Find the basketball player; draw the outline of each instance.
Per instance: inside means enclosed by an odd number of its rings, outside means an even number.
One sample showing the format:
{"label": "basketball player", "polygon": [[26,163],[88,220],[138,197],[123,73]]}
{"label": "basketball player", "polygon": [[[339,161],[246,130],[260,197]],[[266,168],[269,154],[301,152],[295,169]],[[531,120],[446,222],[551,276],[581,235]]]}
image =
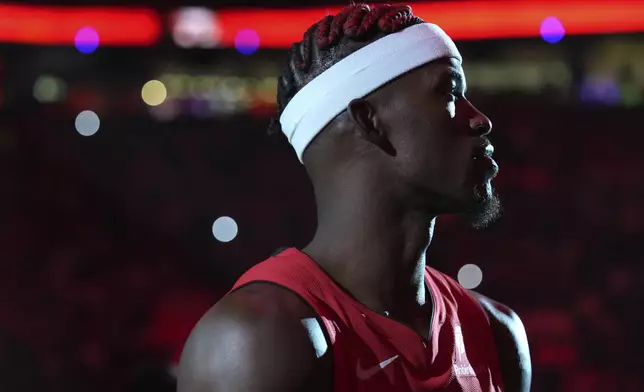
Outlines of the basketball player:
{"label": "basketball player", "polygon": [[414,16],[409,6],[351,4],[336,16],[327,16],[305,33],[303,41],[292,46],[288,66],[278,82],[279,124],[309,174],[314,187],[318,211],[318,228],[312,241],[303,249],[290,248],[248,270],[225,297],[200,320],[186,343],[180,366],[178,385],[180,392],[257,392],[320,391],[330,392],[439,391],[485,392],[530,390],[531,367],[525,330],[516,314],[507,307],[466,289],[447,276],[427,266],[425,256],[439,214],[467,213],[478,228],[496,217],[500,208],[490,182],[497,172],[488,138],[492,123],[467,100],[461,57],[452,40],[438,27]]}

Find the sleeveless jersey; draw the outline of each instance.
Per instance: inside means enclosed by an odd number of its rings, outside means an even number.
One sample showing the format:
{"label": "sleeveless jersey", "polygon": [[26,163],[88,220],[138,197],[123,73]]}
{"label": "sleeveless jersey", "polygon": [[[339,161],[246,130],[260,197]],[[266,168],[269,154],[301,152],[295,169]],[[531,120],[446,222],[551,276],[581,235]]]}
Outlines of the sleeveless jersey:
{"label": "sleeveless jersey", "polygon": [[284,287],[299,295],[317,314],[326,330],[333,353],[333,392],[414,392],[437,391],[460,392],[499,392],[503,390],[497,351],[489,322],[482,308],[474,297],[458,283],[442,273],[427,267],[425,274],[426,286],[433,302],[433,310],[429,340],[423,338],[408,326],[371,310],[354,298],[338,284],[314,261],[302,252],[294,248],[289,249],[260,263],[249,270],[236,282],[233,290],[253,282],[270,282]]}

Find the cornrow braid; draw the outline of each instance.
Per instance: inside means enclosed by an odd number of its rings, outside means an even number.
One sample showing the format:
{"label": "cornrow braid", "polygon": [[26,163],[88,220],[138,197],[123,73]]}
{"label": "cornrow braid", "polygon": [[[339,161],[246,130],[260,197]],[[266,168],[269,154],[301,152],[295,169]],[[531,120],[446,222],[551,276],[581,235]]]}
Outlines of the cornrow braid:
{"label": "cornrow braid", "polygon": [[287,64],[282,74],[278,79],[277,104],[277,116],[271,119],[268,131],[269,135],[282,134],[279,118],[290,101],[300,89],[317,76],[347,56],[372,42],[389,34],[397,32],[416,24],[425,23],[422,19],[414,15],[410,6],[406,5],[393,5],[385,4],[370,6],[366,4],[359,3],[347,6],[341,12],[334,16],[330,15],[325,17],[313,25],[304,33],[303,40],[292,45],[289,55]]}
{"label": "cornrow braid", "polygon": [[311,63],[311,44],[312,37],[315,32],[315,26],[312,26],[305,32],[303,40],[301,43],[301,50],[294,54],[294,59],[296,68],[302,71],[306,71]]}
{"label": "cornrow braid", "polygon": [[367,36],[367,34],[375,28],[378,24],[379,19],[388,11],[388,8],[383,6],[384,7],[374,7],[363,19],[360,25],[357,33],[357,37],[363,36]]}
{"label": "cornrow braid", "polygon": [[397,31],[399,31],[401,27],[407,27],[409,22],[414,18],[411,7],[408,5],[401,5],[399,6],[391,7],[388,11],[383,17],[379,18],[378,23],[381,30],[390,33]]}
{"label": "cornrow braid", "polygon": [[342,30],[345,36],[355,39],[358,35],[358,32],[363,20],[364,20],[366,15],[371,11],[368,5],[359,4],[355,6],[356,8],[348,15],[346,20],[342,26]]}

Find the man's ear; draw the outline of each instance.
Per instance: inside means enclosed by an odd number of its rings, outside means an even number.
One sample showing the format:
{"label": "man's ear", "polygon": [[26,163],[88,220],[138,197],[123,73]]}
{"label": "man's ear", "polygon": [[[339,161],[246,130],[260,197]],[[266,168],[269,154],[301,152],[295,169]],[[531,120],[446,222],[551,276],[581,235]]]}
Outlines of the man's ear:
{"label": "man's ear", "polygon": [[368,101],[360,98],[352,100],[348,105],[347,112],[356,125],[356,131],[360,137],[376,146],[390,156],[395,156],[396,152],[390,141],[387,133],[384,128],[384,125],[378,116],[375,107]]}

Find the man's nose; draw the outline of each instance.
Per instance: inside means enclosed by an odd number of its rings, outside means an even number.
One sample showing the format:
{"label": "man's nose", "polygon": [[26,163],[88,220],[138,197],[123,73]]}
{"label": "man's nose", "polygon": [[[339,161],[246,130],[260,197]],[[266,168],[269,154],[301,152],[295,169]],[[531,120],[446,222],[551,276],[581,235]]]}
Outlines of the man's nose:
{"label": "man's nose", "polygon": [[477,116],[473,117],[470,121],[470,125],[471,129],[475,132],[477,136],[486,136],[491,132],[492,128],[492,124],[490,119],[486,116],[479,112]]}
{"label": "man's nose", "polygon": [[492,124],[490,119],[486,115],[481,112],[475,107],[471,104],[471,108],[473,112],[473,115],[470,120],[470,128],[475,132],[477,136],[486,136],[491,132],[492,128]]}

